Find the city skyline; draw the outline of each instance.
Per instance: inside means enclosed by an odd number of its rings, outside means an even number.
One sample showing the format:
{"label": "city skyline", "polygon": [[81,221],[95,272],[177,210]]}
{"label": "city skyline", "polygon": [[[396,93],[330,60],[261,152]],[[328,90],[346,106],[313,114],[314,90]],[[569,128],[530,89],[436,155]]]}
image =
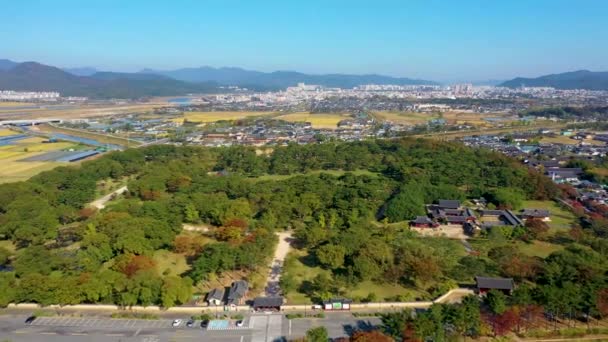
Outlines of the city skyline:
{"label": "city skyline", "polygon": [[241,1],[224,2],[210,1],[203,4],[187,1],[150,5],[142,1],[123,2],[107,1],[90,4],[85,8],[75,1],[64,0],[51,2],[24,1],[5,4],[0,17],[0,38],[3,42],[2,58],[18,61],[34,61],[62,67],[94,67],[100,70],[136,72],[144,68],[163,69],[206,66],[240,68],[267,72],[281,70],[290,70],[314,74],[338,73],[351,74],[374,74],[426,79],[447,83],[469,81],[502,80],[520,76],[529,77],[585,69],[595,71],[608,70],[608,47],[597,44],[608,32],[602,20],[608,4],[592,0],[578,7],[567,1],[513,1],[506,3],[467,1],[458,4],[382,1],[371,4],[361,1],[333,1],[328,4],[316,1],[297,4],[267,1],[253,3]]}

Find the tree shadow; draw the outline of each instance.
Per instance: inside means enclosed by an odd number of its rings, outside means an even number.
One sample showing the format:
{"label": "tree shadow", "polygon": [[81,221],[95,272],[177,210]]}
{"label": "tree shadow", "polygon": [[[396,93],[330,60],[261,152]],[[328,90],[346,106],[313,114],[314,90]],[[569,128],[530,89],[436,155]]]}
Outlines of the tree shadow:
{"label": "tree shadow", "polygon": [[316,259],[314,255],[310,253],[307,254],[299,257],[298,260],[303,264],[308,267],[314,267],[318,266]]}
{"label": "tree shadow", "polygon": [[354,325],[350,324],[347,324],[343,325],[343,329],[345,333],[349,336],[352,336],[355,332],[360,331],[365,331],[365,332],[373,330],[377,328],[377,327],[368,320],[358,320]]}

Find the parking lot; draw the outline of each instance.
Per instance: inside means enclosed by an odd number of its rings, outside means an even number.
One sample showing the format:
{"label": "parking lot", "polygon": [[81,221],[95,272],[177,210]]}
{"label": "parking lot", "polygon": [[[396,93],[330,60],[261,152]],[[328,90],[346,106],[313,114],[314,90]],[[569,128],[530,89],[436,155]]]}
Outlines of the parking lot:
{"label": "parking lot", "polygon": [[[171,328],[173,320],[152,320],[130,319],[106,319],[84,318],[62,317],[38,317],[29,325],[40,326],[52,326],[75,327],[98,328],[127,328],[131,329],[160,328]],[[195,323],[195,327],[200,327],[200,321]],[[185,322],[180,327],[185,328]]]}
{"label": "parking lot", "polygon": [[[131,319],[105,319],[85,318],[63,317],[37,317],[29,324],[33,326],[46,326],[69,327],[97,328],[136,329],[164,328],[187,328],[186,323],[187,319],[183,319],[181,324],[176,327],[173,326],[173,320],[153,320]],[[250,329],[250,320],[246,319],[241,326],[236,326],[236,321],[226,320],[211,320],[205,330],[227,330]],[[202,321],[195,321],[192,327],[187,329],[200,328]]]}

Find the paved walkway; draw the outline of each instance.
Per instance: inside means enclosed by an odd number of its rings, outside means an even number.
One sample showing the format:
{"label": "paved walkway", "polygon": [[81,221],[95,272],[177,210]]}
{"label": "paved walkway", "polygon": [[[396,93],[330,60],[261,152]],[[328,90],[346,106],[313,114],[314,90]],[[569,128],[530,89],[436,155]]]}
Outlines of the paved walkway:
{"label": "paved walkway", "polygon": [[90,206],[97,208],[99,210],[104,209],[107,202],[113,199],[113,197],[122,194],[128,190],[127,187],[128,186],[124,186],[120,188],[111,193],[104,196],[90,203]]}
{"label": "paved walkway", "polygon": [[252,342],[271,342],[281,340],[283,339],[282,329],[283,317],[282,315],[259,315],[250,317],[250,323],[249,327],[253,329],[252,338]]}

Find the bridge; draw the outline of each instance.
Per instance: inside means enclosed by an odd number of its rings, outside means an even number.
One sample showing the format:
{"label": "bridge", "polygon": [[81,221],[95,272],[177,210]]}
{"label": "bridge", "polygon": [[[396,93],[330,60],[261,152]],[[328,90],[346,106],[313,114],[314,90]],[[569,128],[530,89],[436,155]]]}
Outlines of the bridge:
{"label": "bridge", "polygon": [[4,120],[0,121],[0,126],[33,126],[45,123],[62,123],[63,121],[62,119],[54,118],[49,118],[45,119],[37,119],[15,120]]}

